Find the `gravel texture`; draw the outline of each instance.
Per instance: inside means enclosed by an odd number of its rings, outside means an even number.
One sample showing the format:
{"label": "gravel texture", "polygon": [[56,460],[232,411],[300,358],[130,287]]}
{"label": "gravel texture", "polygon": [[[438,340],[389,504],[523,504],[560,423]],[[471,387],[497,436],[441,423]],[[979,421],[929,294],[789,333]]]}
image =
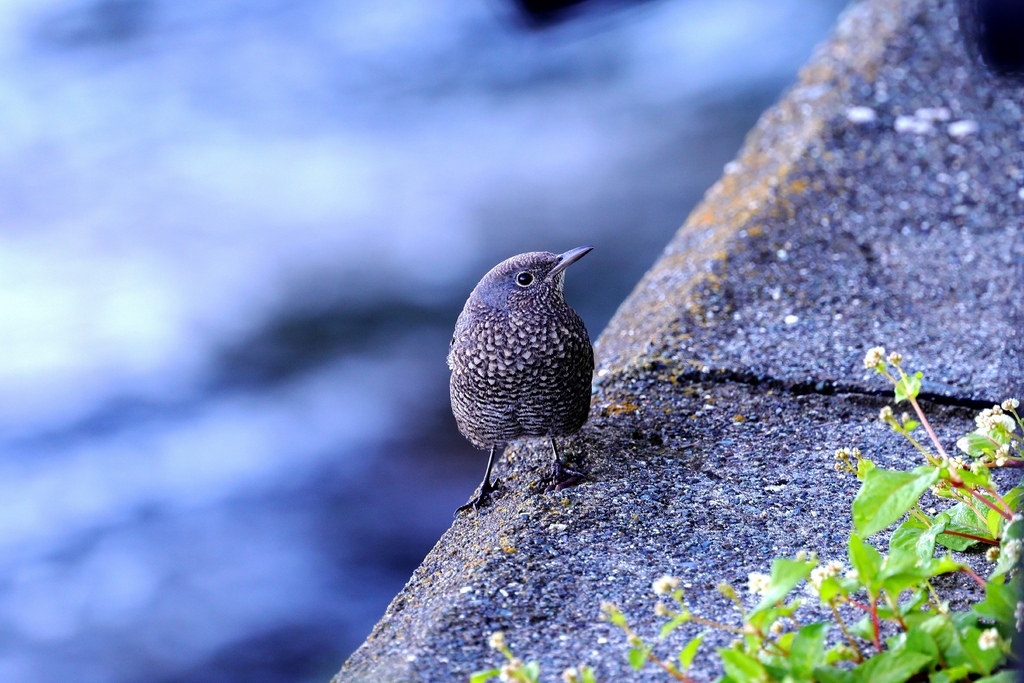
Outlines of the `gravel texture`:
{"label": "gravel texture", "polygon": [[[588,481],[560,492],[543,492],[549,457],[542,441],[513,443],[495,471],[504,485],[492,503],[455,521],[391,605],[364,645],[344,665],[335,682],[458,681],[502,661],[485,643],[490,632],[503,629],[517,656],[541,662],[547,681],[581,661],[596,666],[601,681],[668,680],[654,668],[635,674],[626,664],[624,635],[597,618],[602,600],[619,604],[643,635],[657,632],[651,582],[665,572],[681,577],[696,613],[736,624],[734,609],[714,589],[727,580],[744,595],[747,573],[767,570],[773,557],[811,549],[826,559],[844,559],[856,479],[833,470],[833,450],[855,445],[883,466],[908,469],[916,465],[914,453],[876,420],[886,385],[861,370],[865,348],[878,344],[903,351],[908,366],[926,372],[926,409],[947,444],[971,428],[974,409],[1023,391],[1022,350],[1024,259],[1024,87],[990,77],[971,61],[959,34],[954,1],[878,0],[853,5],[785,99],[762,118],[744,148],[619,311],[597,343],[598,370],[590,422],[571,443],[575,464],[589,471]],[[729,637],[711,635],[694,667],[700,680],[718,672],[710,651]],[[972,586],[954,579],[942,586],[954,602],[972,599]],[[687,626],[673,643],[676,647],[698,631]]]}

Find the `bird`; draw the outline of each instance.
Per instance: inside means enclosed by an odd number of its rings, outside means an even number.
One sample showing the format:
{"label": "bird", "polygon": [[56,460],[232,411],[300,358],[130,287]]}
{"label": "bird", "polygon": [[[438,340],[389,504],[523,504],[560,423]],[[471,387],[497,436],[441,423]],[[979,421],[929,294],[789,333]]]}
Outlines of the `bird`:
{"label": "bird", "polygon": [[553,476],[556,489],[583,476],[562,464],[555,438],[571,435],[582,427],[589,416],[594,359],[593,349],[583,320],[564,300],[565,270],[594,248],[586,245],[561,253],[532,252],[516,255],[494,266],[475,286],[457,320],[446,361],[450,369],[450,402],[459,431],[477,448],[490,451],[484,478],[474,499],[456,510],[456,515],[469,508],[477,509],[495,488],[491,476],[496,452],[502,452],[508,441],[521,437],[547,437],[554,457]]}

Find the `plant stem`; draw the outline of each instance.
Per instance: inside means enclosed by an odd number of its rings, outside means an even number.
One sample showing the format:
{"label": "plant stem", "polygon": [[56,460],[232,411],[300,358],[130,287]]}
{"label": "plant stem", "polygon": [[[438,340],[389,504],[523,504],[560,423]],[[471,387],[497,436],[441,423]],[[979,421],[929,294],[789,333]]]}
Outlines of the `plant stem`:
{"label": "plant stem", "polygon": [[999,546],[1000,545],[998,541],[988,538],[981,537],[976,535],[961,532],[946,530],[941,533],[944,534],[960,537],[995,546]]}
{"label": "plant stem", "polygon": [[871,604],[866,604],[852,599],[848,599],[849,604],[869,613],[871,617],[873,630],[872,639],[873,643],[878,651],[881,652],[880,637],[880,625],[877,612],[877,596],[872,596]]}
{"label": "plant stem", "polygon": [[849,632],[834,602],[830,602],[829,604],[835,619],[847,641],[856,654],[858,663],[864,661],[864,656],[855,640]]}
{"label": "plant stem", "polygon": [[915,504],[915,506],[909,511],[910,515],[925,525],[926,528],[931,528],[933,524],[932,520],[920,509],[919,504]]}
{"label": "plant stem", "polygon": [[918,403],[915,397],[907,397],[913,407],[928,435],[938,451],[939,455],[948,459],[948,456]]}
{"label": "plant stem", "polygon": [[724,624],[695,615],[691,614],[689,621],[716,629],[723,630],[739,635],[742,635],[746,632],[741,628]]}
{"label": "plant stem", "polygon": [[[967,489],[975,498],[988,507],[995,511],[1009,521],[1012,517],[1012,513],[990,501],[975,489]],[[1003,501],[1003,505],[1005,506],[1005,501]]]}
{"label": "plant stem", "polygon": [[885,600],[887,604],[892,611],[893,615],[899,626],[905,633],[908,629],[907,626],[899,612],[898,604],[895,604],[893,600],[889,596],[888,592],[884,592]]}
{"label": "plant stem", "polygon": [[918,451],[924,455],[927,462],[934,465],[938,462],[938,459],[927,450],[920,442],[915,439],[907,432],[902,432],[904,436]]}
{"label": "plant stem", "polygon": [[873,596],[870,607],[870,611],[872,622],[872,634],[873,642],[877,651],[881,654],[882,650],[880,639],[880,626],[877,608],[878,596]]}
{"label": "plant stem", "polygon": [[684,681],[688,683],[694,683],[693,679],[691,678],[671,664],[661,660],[649,651],[647,653],[647,659],[661,668],[671,676],[677,680]]}
{"label": "plant stem", "polygon": [[996,500],[1008,514],[1004,514],[1005,519],[1011,519],[1013,511],[1011,507],[1006,501],[998,492],[994,487],[986,489]]}
{"label": "plant stem", "polygon": [[975,573],[970,567],[964,566],[960,569],[973,578],[983,589],[987,586],[985,582],[977,573]]}

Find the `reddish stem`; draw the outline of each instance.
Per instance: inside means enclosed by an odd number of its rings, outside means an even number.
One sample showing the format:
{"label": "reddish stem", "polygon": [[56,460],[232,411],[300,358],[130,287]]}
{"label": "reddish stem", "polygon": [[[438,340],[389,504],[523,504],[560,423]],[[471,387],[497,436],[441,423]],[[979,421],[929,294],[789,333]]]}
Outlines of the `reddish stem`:
{"label": "reddish stem", "polygon": [[908,397],[909,401],[914,409],[922,425],[925,429],[930,439],[935,446],[940,456],[944,457],[948,459],[946,452],[919,405],[914,397]]}
{"label": "reddish stem", "polygon": [[984,580],[976,573],[969,567],[965,566],[960,569],[966,573],[970,576],[978,583],[980,587],[985,588],[986,584]]}
{"label": "reddish stem", "polygon": [[1002,508],[989,500],[978,491],[975,489],[967,489],[974,497],[988,507],[995,511],[1009,521],[1012,517],[1012,513]]}
{"label": "reddish stem", "polygon": [[873,638],[873,642],[878,652],[882,652],[882,647],[880,641],[880,624],[877,609],[877,596],[873,596],[870,611],[872,620]]}
{"label": "reddish stem", "polygon": [[665,662],[654,656],[652,653],[648,652],[647,655],[648,660],[653,662],[671,676],[675,679],[689,683],[694,683],[693,679],[688,676],[685,672],[681,672],[672,665]]}
{"label": "reddish stem", "polygon": [[989,538],[986,538],[971,534],[961,532],[945,530],[941,533],[944,534],[960,537],[973,540],[995,546],[999,546],[999,542]]}
{"label": "reddish stem", "polygon": [[859,602],[852,599],[848,601],[849,604],[865,611],[871,615],[873,631],[872,638],[874,645],[880,653],[882,650],[880,642],[880,624],[877,609],[877,596],[873,596],[872,601],[870,605]]}

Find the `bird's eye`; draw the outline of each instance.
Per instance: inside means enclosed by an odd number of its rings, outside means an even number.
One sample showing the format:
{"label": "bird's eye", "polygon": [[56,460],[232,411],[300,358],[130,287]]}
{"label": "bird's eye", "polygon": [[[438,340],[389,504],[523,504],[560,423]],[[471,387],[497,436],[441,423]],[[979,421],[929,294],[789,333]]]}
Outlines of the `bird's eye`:
{"label": "bird's eye", "polygon": [[534,278],[533,274],[527,271],[524,271],[517,274],[516,278],[516,282],[519,286],[524,287],[528,287],[534,282]]}

